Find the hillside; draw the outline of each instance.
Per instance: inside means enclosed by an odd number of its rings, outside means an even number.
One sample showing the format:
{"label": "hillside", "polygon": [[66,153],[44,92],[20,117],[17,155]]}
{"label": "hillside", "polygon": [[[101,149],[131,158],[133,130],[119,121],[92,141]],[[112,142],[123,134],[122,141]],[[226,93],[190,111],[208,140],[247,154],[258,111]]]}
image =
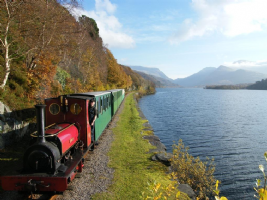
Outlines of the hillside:
{"label": "hillside", "polygon": [[200,86],[202,87],[208,85],[229,85],[244,84],[256,82],[258,80],[262,79],[267,78],[267,75],[265,74],[260,73],[241,69],[236,70],[228,67],[222,66],[221,66],[217,68],[205,68],[197,73],[190,76],[186,78],[173,80],[175,83],[185,87],[189,87]]}
{"label": "hillside", "polygon": [[178,87],[180,86],[172,82],[174,81],[168,77],[161,71],[157,68],[153,68],[138,66],[130,66],[130,68],[134,70],[134,71],[142,76],[142,77],[151,81],[155,84],[155,86],[159,88],[162,87]]}
{"label": "hillside", "polygon": [[251,85],[247,87],[247,89],[254,90],[267,90],[267,79],[263,79],[260,81],[256,81],[256,83]]}
{"label": "hillside", "polygon": [[130,68],[136,71],[142,72],[147,74],[152,75],[156,77],[158,77],[168,80],[173,80],[168,77],[161,71],[157,68],[153,68],[138,66],[130,66]]}
{"label": "hillside", "polygon": [[149,79],[144,78],[140,75],[134,71],[129,67],[122,65],[120,65],[128,76],[130,76],[132,81],[133,81],[131,90],[146,90],[148,94],[149,93],[155,93],[155,83]]}
{"label": "hillside", "polygon": [[134,71],[139,74],[144,78],[151,81],[156,85],[154,86],[158,88],[167,87],[179,87],[178,85],[164,78],[154,76],[154,75],[147,74],[143,72],[139,71]]}
{"label": "hillside", "polygon": [[[72,93],[94,91],[108,90],[114,88],[123,88],[127,90],[133,90],[132,85],[136,83],[131,77],[127,75],[123,69],[117,62],[112,53],[103,43],[102,39],[99,35],[99,29],[94,19],[83,15],[77,19],[73,17],[67,9],[60,4],[65,1],[51,1],[31,0],[29,1],[7,1],[7,7],[4,1],[0,2],[0,41],[0,101],[2,101],[13,109],[19,109],[30,107],[37,102],[42,103],[43,99],[49,97],[54,97],[59,95]],[[153,87],[150,82],[144,82],[143,88]],[[75,7],[77,1],[71,1]]]}

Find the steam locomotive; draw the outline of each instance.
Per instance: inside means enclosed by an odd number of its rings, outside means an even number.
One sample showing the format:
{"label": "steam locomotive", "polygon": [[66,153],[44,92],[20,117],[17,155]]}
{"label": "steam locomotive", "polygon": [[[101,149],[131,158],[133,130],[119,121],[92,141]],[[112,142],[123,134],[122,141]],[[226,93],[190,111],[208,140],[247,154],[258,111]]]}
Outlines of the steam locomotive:
{"label": "steam locomotive", "polygon": [[[2,188],[5,190],[10,190],[36,192],[62,192],[66,190],[68,185],[83,168],[84,164],[83,159],[90,149],[95,144],[90,140],[93,134],[96,141],[99,139],[104,130],[115,114],[123,100],[126,92],[122,89],[109,90],[108,91],[83,93],[77,94],[63,95],[56,98],[45,99],[45,105],[36,105],[37,123],[37,131],[31,134],[32,139],[30,145],[24,154],[23,161],[23,169],[16,174],[0,177]],[[97,118],[95,122],[95,131],[91,133],[91,127],[89,123],[89,103],[90,99],[94,99],[96,103],[97,113]]]}

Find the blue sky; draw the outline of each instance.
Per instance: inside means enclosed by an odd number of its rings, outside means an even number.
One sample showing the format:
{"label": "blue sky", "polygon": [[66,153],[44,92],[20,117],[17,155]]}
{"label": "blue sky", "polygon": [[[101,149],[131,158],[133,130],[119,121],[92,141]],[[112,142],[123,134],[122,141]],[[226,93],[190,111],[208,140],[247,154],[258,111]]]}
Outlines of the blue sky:
{"label": "blue sky", "polygon": [[[267,0],[155,0],[82,0],[82,7],[75,10],[76,15],[83,14],[95,19],[100,30],[100,35],[105,43],[112,52],[120,64],[129,65],[135,65],[149,67],[157,67],[171,78],[185,77],[197,72],[206,67],[217,67],[221,65],[225,65],[230,67],[259,66],[263,63],[266,64],[267,58]],[[245,60],[251,62],[245,62],[233,63],[239,60]]]}

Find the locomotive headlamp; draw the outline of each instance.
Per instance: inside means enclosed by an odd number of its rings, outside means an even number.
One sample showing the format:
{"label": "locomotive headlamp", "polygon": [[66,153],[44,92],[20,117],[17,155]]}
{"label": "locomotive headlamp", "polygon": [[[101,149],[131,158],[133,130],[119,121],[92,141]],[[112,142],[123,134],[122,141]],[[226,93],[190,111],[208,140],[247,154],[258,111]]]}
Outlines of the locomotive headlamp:
{"label": "locomotive headlamp", "polygon": [[65,98],[65,106],[68,106],[68,100],[69,99]]}
{"label": "locomotive headlamp", "polygon": [[65,101],[65,111],[68,112],[68,99],[66,97],[64,101]]}
{"label": "locomotive headlamp", "polygon": [[60,96],[61,108],[63,105],[63,96]]}

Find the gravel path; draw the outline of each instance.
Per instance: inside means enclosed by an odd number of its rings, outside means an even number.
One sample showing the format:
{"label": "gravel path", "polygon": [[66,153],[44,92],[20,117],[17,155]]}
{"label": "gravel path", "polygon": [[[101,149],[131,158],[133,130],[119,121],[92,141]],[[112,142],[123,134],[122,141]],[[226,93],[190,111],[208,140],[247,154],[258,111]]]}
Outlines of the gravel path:
{"label": "gravel path", "polygon": [[[122,111],[124,107],[124,101],[120,107],[117,113],[98,141],[99,145],[95,149],[94,151],[89,153],[85,159],[85,166],[82,173],[80,174],[80,178],[75,178],[70,184],[73,190],[68,190],[64,192],[63,196],[58,197],[57,200],[89,200],[93,194],[107,191],[108,186],[112,184],[113,176],[114,169],[112,169],[107,166],[109,161],[107,154],[109,152],[113,138],[113,134],[111,129],[115,127],[119,119],[119,115]],[[22,195],[16,192],[12,191],[10,192],[8,191],[0,194],[0,200],[17,200],[22,199]]]}

